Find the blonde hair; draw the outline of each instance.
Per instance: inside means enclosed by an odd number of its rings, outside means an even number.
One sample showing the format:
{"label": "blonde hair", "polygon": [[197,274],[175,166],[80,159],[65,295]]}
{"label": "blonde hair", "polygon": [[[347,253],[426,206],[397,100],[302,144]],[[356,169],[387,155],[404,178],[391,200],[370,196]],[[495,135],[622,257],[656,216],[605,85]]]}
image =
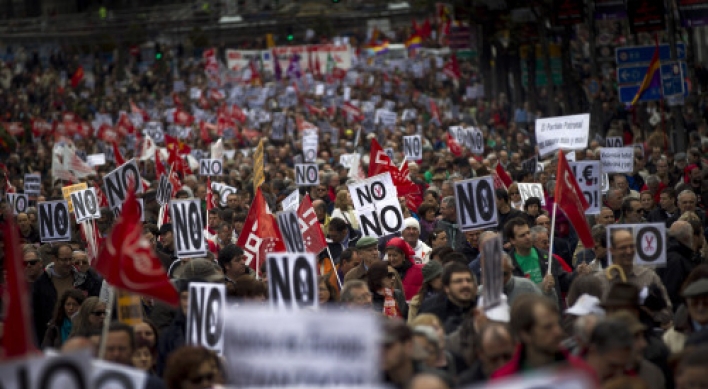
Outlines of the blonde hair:
{"label": "blonde hair", "polygon": [[409,323],[411,327],[424,326],[436,326],[442,328],[442,324],[437,316],[429,313],[424,313],[417,316]]}

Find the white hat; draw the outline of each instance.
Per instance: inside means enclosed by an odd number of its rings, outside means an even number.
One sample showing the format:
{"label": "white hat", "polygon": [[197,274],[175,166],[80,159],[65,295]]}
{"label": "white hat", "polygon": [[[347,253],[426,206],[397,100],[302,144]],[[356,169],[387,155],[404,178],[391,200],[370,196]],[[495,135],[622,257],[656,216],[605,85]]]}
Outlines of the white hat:
{"label": "white hat", "polygon": [[[502,323],[510,323],[510,308],[506,294],[502,294],[500,303],[497,305],[488,309],[484,309],[483,311],[485,315],[489,320]],[[484,301],[481,295],[478,300],[477,307],[484,307]]]}
{"label": "white hat", "polygon": [[567,309],[565,313],[570,314],[577,316],[585,316],[590,314],[594,314],[604,316],[605,312],[600,306],[600,301],[597,297],[586,294],[582,294],[578,299],[573,306]]}
{"label": "white hat", "polygon": [[416,228],[419,232],[420,230],[420,225],[418,221],[414,218],[413,217],[409,217],[409,218],[404,219],[404,227],[406,228],[411,227]]}

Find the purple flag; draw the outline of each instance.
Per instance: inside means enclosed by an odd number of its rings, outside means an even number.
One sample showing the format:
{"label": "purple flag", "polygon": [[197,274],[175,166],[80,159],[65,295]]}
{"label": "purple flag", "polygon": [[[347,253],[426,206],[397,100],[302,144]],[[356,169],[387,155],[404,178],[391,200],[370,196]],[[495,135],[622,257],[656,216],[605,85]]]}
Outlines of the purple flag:
{"label": "purple flag", "polygon": [[300,61],[300,57],[298,54],[294,53],[291,57],[289,65],[287,71],[287,76],[291,78],[295,78],[300,79],[301,77]]}

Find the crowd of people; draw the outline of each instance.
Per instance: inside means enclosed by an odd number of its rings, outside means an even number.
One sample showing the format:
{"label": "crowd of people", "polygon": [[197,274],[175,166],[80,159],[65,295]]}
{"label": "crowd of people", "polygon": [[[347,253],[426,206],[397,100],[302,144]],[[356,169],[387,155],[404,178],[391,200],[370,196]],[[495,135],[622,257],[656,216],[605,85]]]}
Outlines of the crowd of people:
{"label": "crowd of people", "polygon": [[[601,127],[605,136],[620,136],[635,147],[633,172],[610,175],[600,211],[584,220],[569,220],[559,212],[551,229],[557,154],[538,161],[530,171],[524,162],[536,158],[534,119],[544,116],[543,104],[533,113],[526,102],[513,107],[505,95],[491,96],[470,92],[480,77],[470,62],[460,61],[457,78],[442,70],[449,58],[419,56],[403,62],[422,66],[423,74],[361,57],[343,78],[315,72],[285,81],[264,73],[249,85],[215,84],[200,61],[186,60],[175,51],[149,69],[141,69],[132,57],[124,68],[96,57],[90,69],[91,81],[63,79],[60,74],[75,75],[79,61],[57,52],[46,67],[33,55],[0,69],[0,106],[4,123],[21,123],[22,130],[5,137],[0,192],[23,193],[25,174],[41,173],[42,185],[27,211],[13,215],[4,195],[2,208],[19,230],[25,278],[31,295],[36,347],[68,352],[105,343],[105,360],[145,370],[150,388],[206,388],[229,383],[229,372],[219,356],[199,346],[185,346],[186,302],[191,281],[224,283],[230,303],[268,304],[266,266],[256,267],[237,244],[258,187],[273,213],[281,210],[281,201],[295,191],[310,199],[328,246],[318,257],[320,268],[318,296],[320,307],[372,311],[382,316],[381,374],[383,382],[399,388],[465,387],[544,368],[566,366],[586,374],[592,386],[607,388],[691,388],[708,386],[708,365],[702,357],[708,350],[708,250],[705,219],[708,208],[708,126],[698,117],[687,152],[670,152],[661,123],[633,122],[630,116],[609,115]],[[149,242],[182,299],[178,309],[143,296],[141,323],[131,326],[121,323],[107,296],[110,289],[94,264],[77,224],[73,220],[71,241],[45,244],[40,238],[36,203],[64,199],[61,188],[72,183],[52,176],[55,143],[71,144],[82,157],[103,152],[108,160],[77,180],[93,188],[103,188],[103,177],[118,166],[119,155],[138,160],[141,177],[145,180],[143,238]],[[160,168],[154,156],[144,156],[147,139],[139,125],[118,137],[116,150],[98,129],[107,122],[120,127],[125,112],[148,116],[145,121],[165,122],[165,134],[180,137],[179,143],[208,154],[211,143],[221,138],[225,149],[223,176],[210,179],[238,190],[207,208],[207,177],[181,171],[175,198],[201,200],[209,253],[203,258],[177,258],[173,225],[162,221],[156,199]],[[375,141],[393,150],[394,163],[403,162],[402,136],[422,135],[423,159],[408,162],[408,178],[419,188],[420,200],[399,199],[405,218],[400,234],[382,237],[364,236],[347,186],[363,176],[339,160],[343,154],[361,154],[361,172],[368,171],[370,145]],[[484,230],[461,231],[453,185],[463,180],[495,174],[500,167],[514,182],[495,189],[498,226]],[[627,230],[616,230],[608,237],[608,225],[664,222],[668,231],[665,268],[635,265],[635,241]],[[319,185],[298,188],[293,168],[303,147],[299,124],[304,120],[319,127],[318,155]],[[500,261],[504,287],[500,305],[489,308],[482,303],[484,261]],[[448,127],[475,125],[483,131],[485,154],[473,155],[448,136]],[[367,111],[359,119],[341,108],[344,102],[397,112],[396,124],[388,127],[368,120]],[[600,159],[601,136],[575,152],[576,161]],[[101,238],[107,237],[118,218],[105,207],[95,225]],[[177,126],[164,112],[175,107],[199,116],[193,123]],[[595,247],[583,247],[573,226],[580,222],[590,224]],[[522,199],[518,183],[541,183],[545,197]],[[258,167],[253,152],[259,141],[264,141],[263,185],[253,184]],[[246,117],[217,125],[225,106],[241,105]],[[484,244],[499,238],[504,250],[487,259],[482,255]],[[266,89],[266,99],[253,107],[231,91],[253,96]],[[293,127],[285,131],[276,127],[269,115],[282,112]],[[66,132],[67,122],[89,125],[88,135]],[[284,107],[281,98],[294,85],[298,95],[294,105]],[[100,334],[107,314],[115,317],[105,335]],[[183,88],[174,92],[175,81],[184,81]],[[403,118],[403,110],[413,110],[415,115]],[[317,84],[325,85],[325,93],[317,93]],[[47,120],[48,128],[34,125]]]}

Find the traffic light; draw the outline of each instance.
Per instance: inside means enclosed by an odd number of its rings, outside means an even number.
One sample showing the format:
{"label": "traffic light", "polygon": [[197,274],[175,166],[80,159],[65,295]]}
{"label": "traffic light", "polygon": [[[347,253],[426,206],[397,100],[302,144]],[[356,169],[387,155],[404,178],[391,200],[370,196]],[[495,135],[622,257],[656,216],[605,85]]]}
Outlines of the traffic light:
{"label": "traffic light", "polygon": [[333,4],[334,3],[340,3],[340,0],[331,0]]}
{"label": "traffic light", "polygon": [[160,60],[163,58],[163,53],[161,49],[161,45],[160,44],[156,44],[155,47],[155,59],[159,61]]}
{"label": "traffic light", "polygon": [[155,57],[156,60],[161,60],[163,56],[162,52],[156,52]]}
{"label": "traffic light", "polygon": [[287,41],[293,41],[294,39],[293,27],[292,26],[288,26],[286,30],[286,37]]}

